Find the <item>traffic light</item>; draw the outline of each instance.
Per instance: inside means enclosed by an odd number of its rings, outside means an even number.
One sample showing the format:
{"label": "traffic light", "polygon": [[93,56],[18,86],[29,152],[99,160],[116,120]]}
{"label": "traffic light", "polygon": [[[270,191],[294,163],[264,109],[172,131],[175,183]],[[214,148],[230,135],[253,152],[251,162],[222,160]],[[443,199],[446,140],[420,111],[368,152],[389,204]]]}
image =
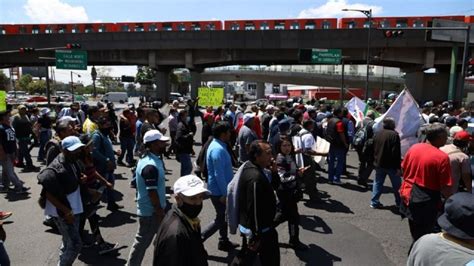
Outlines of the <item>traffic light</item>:
{"label": "traffic light", "polygon": [[29,47],[22,47],[24,48],[20,48],[19,51],[20,53],[33,52],[35,51],[35,48]]}
{"label": "traffic light", "polygon": [[131,76],[127,76],[123,75],[121,77],[121,82],[135,82],[135,77]]}
{"label": "traffic light", "polygon": [[66,48],[69,49],[77,49],[81,48],[81,45],[76,43],[68,43],[67,45],[66,43]]}
{"label": "traffic light", "polygon": [[469,77],[474,76],[474,58],[470,58],[467,63],[466,71],[466,75],[464,76]]}
{"label": "traffic light", "polygon": [[404,32],[401,30],[388,30],[384,32],[384,36],[387,38],[393,38],[400,37],[402,36]]}

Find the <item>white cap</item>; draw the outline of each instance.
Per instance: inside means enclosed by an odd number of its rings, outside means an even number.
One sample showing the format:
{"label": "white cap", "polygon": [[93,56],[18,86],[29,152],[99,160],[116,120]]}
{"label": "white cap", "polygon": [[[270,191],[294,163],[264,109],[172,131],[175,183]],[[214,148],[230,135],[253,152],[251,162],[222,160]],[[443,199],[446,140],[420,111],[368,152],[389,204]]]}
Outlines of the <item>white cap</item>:
{"label": "white cap", "polygon": [[40,112],[41,117],[42,116],[50,113],[50,109],[48,108],[42,108]]}
{"label": "white cap", "polygon": [[62,122],[65,121],[69,123],[72,122],[76,122],[77,120],[77,118],[74,118],[70,116],[64,116],[60,118],[59,118],[58,122]]}
{"label": "white cap", "polygon": [[174,100],[172,103],[172,105],[179,104],[179,101],[178,100]]}
{"label": "white cap", "polygon": [[146,144],[157,140],[162,141],[169,141],[170,138],[162,135],[161,132],[155,129],[154,129],[146,132],[143,139],[143,143]]}
{"label": "white cap", "polygon": [[210,193],[205,187],[205,185],[203,181],[198,177],[194,175],[188,175],[181,177],[175,182],[173,186],[173,190],[175,194],[182,194],[185,196],[189,197],[197,195],[203,193],[209,194]]}
{"label": "white cap", "polygon": [[243,123],[246,124],[249,120],[253,119],[255,115],[251,113],[245,113],[243,117]]}
{"label": "white cap", "polygon": [[451,137],[455,138],[454,137],[456,134],[457,133],[464,130],[463,129],[463,128],[459,126],[454,126],[450,128],[449,131],[450,137]]}

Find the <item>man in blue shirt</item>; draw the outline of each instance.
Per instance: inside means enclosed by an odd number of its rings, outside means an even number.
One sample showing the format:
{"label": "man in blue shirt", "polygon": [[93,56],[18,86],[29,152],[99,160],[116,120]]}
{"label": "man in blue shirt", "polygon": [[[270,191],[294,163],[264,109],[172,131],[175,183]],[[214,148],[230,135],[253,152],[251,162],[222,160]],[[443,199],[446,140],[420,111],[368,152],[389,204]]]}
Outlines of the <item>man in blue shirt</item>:
{"label": "man in blue shirt", "polygon": [[136,171],[137,199],[137,212],[139,224],[136,236],[129,255],[127,265],[141,265],[144,256],[147,249],[151,243],[165,214],[164,210],[166,207],[166,197],[165,174],[162,159],[158,156],[165,151],[170,137],[163,136],[158,130],[154,129],[146,132],[143,138],[143,142],[146,149],[144,156],[139,160]]}
{"label": "man in blue shirt", "polygon": [[233,170],[231,157],[227,149],[227,143],[230,139],[231,135],[231,128],[228,122],[222,121],[216,123],[212,131],[214,138],[207,149],[206,160],[208,171],[208,189],[211,195],[210,198],[216,212],[216,219],[203,229],[202,236],[204,242],[218,230],[219,230],[220,237],[218,245],[218,249],[224,251],[229,251],[237,246],[229,241],[227,233],[227,223],[225,219],[227,187],[233,177]]}

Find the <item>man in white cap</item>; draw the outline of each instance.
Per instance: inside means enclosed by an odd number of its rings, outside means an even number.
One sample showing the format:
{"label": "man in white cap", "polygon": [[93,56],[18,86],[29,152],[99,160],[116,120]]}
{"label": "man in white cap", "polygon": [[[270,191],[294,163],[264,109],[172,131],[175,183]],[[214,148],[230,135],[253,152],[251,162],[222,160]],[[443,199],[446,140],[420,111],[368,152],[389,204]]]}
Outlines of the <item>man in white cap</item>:
{"label": "man in white cap", "polygon": [[44,203],[45,215],[53,216],[57,227],[62,236],[62,246],[59,253],[59,261],[58,265],[72,265],[81,250],[82,244],[79,228],[83,207],[80,188],[80,180],[86,176],[82,174],[84,169],[78,162],[82,155],[84,145],[77,136],[69,136],[61,141],[62,153],[55,158],[47,168],[38,174],[38,182],[42,187],[40,203]]}
{"label": "man in white cap", "polygon": [[162,135],[160,131],[153,129],[146,132],[143,138],[143,142],[146,150],[144,156],[139,160],[136,171],[137,205],[137,212],[139,224],[136,236],[129,255],[127,265],[141,265],[144,256],[147,249],[151,243],[165,214],[164,210],[167,204],[166,197],[165,174],[163,163],[159,155],[164,152],[170,138]]}
{"label": "man in white cap", "polygon": [[197,265],[195,266],[207,265],[207,253],[202,242],[200,230],[200,221],[198,216],[202,209],[202,204],[204,199],[209,193],[201,179],[193,175],[188,175],[179,178],[174,184],[173,189],[176,202],[168,212],[161,225],[158,231],[156,243],[154,252],[153,265],[180,266]]}
{"label": "man in white cap", "polygon": [[246,113],[243,117],[243,125],[239,132],[237,139],[237,144],[239,147],[238,157],[240,163],[243,163],[248,160],[248,150],[249,152],[250,144],[255,140],[257,140],[257,136],[253,129],[254,125],[254,118],[256,116],[252,113]]}

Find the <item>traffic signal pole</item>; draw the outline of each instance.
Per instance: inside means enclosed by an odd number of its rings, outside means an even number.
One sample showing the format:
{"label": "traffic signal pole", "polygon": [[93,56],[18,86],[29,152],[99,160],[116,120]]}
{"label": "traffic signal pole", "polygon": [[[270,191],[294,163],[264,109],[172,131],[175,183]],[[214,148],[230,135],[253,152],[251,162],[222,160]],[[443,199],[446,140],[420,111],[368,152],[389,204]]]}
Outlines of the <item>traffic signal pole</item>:
{"label": "traffic signal pole", "polygon": [[460,98],[462,104],[463,98],[464,88],[465,84],[466,70],[466,66],[468,55],[470,36],[470,25],[468,25],[466,31],[465,38],[463,55],[462,70],[461,69],[462,81],[460,87]]}

